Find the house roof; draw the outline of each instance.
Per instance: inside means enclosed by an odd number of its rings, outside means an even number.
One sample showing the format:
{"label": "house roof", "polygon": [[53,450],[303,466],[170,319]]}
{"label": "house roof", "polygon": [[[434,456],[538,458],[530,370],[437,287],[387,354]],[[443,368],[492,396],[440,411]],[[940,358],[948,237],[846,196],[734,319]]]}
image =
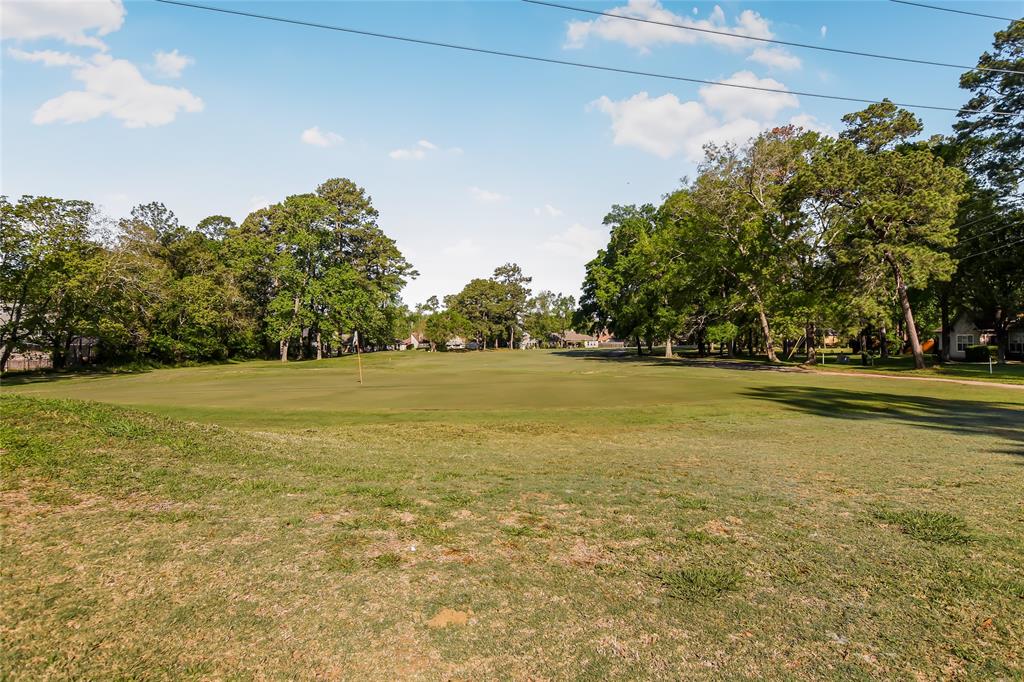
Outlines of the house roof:
{"label": "house roof", "polygon": [[570,342],[574,342],[595,340],[595,337],[588,335],[584,334],[580,334],[574,331],[567,331],[562,337],[565,341]]}

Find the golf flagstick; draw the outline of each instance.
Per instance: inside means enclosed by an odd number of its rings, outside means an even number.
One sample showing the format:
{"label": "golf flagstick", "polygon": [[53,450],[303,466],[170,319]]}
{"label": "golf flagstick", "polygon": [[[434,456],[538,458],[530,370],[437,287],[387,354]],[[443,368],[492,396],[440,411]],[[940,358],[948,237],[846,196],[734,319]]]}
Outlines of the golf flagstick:
{"label": "golf flagstick", "polygon": [[361,362],[361,357],[359,347],[358,331],[355,331],[353,335],[353,341],[355,345],[356,349],[358,372],[358,379],[359,385],[363,383],[362,371]]}

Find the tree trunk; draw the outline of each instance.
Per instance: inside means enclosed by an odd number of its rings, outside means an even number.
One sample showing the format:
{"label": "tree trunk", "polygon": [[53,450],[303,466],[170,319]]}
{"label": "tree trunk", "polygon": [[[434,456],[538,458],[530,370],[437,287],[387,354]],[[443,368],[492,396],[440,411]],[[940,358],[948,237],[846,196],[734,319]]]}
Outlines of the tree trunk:
{"label": "tree trunk", "polygon": [[317,344],[316,359],[320,361],[323,357],[321,338],[321,334],[318,330],[316,333],[316,346]]}
{"label": "tree trunk", "polygon": [[812,365],[816,363],[816,346],[817,340],[815,323],[811,322],[806,325],[805,330],[806,364]]}
{"label": "tree trunk", "polygon": [[64,359],[63,344],[58,340],[53,343],[51,353],[51,367],[55,369],[63,368],[64,364]]}
{"label": "tree trunk", "polygon": [[889,349],[887,331],[885,323],[882,323],[879,328],[880,352],[881,358],[885,359],[889,358]]}
{"label": "tree trunk", "polygon": [[665,349],[665,353],[664,358],[673,358],[672,337],[670,334],[666,339]]}
{"label": "tree trunk", "polygon": [[289,339],[281,339],[279,343],[280,361],[283,362],[287,362],[288,358]]}
{"label": "tree trunk", "polygon": [[1002,308],[997,308],[995,312],[995,327],[997,346],[997,362],[1001,365],[1005,365],[1007,360],[1008,340],[1008,324]]}
{"label": "tree trunk", "polygon": [[948,291],[943,287],[939,299],[939,303],[941,319],[940,346],[941,344],[940,357],[942,361],[947,362],[950,360],[950,326],[949,311],[950,311]]}
{"label": "tree trunk", "polygon": [[3,348],[2,355],[0,355],[0,372],[6,371],[9,359],[13,349],[13,342],[8,342],[10,343],[5,344]]}
{"label": "tree trunk", "polygon": [[778,359],[774,351],[772,334],[770,328],[763,306],[758,298],[758,315],[761,326],[768,361],[772,363],[777,363]]}
{"label": "tree trunk", "polygon": [[892,268],[896,284],[898,297],[900,302],[910,343],[916,369],[926,369],[923,353],[917,332],[905,282],[899,265],[889,253],[885,255]]}
{"label": "tree trunk", "polygon": [[641,341],[638,335],[636,335],[635,338],[638,356],[643,356],[641,344]]}

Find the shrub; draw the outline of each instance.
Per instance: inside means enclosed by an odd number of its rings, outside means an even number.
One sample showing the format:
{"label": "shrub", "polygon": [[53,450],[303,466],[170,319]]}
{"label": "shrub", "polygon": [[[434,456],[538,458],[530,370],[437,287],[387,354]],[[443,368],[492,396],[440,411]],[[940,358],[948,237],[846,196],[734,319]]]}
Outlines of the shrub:
{"label": "shrub", "polygon": [[975,345],[973,346],[968,346],[965,351],[965,360],[969,362],[987,362],[991,356],[990,346],[981,345]]}

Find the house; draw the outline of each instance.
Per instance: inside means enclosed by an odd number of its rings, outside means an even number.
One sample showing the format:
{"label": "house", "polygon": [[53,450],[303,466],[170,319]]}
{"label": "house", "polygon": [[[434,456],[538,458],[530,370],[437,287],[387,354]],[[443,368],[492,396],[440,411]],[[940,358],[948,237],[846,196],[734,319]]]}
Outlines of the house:
{"label": "house", "polygon": [[530,333],[524,330],[520,339],[518,342],[518,347],[521,349],[528,349],[537,347],[537,342],[530,334]]}
{"label": "house", "polygon": [[467,346],[465,340],[460,336],[454,336],[446,341],[445,346],[445,350],[465,350]]}
{"label": "house", "polygon": [[606,326],[596,336],[598,346],[602,348],[621,348],[625,346],[625,342],[623,340],[615,338],[614,336]]}
{"label": "house", "polygon": [[[5,366],[2,371],[29,371],[43,369],[49,369],[53,367],[52,354],[51,349],[35,344],[19,344],[12,351]],[[99,340],[94,337],[73,336],[67,348],[63,367],[74,367],[90,365],[96,361],[99,348]],[[5,348],[0,345],[0,356]]]}
{"label": "house", "polygon": [[396,340],[396,347],[400,350],[414,350],[422,348],[430,349],[430,341],[422,333],[412,332],[409,337],[400,340]]}
{"label": "house", "polygon": [[580,334],[572,330],[559,334],[552,333],[550,336],[551,341],[563,347],[572,348],[598,348],[599,344],[598,339],[592,336],[584,334]]}
{"label": "house", "polygon": [[[964,360],[966,356],[966,349],[971,346],[978,345],[997,345],[997,337],[994,329],[982,328],[971,314],[964,313],[959,316],[951,326],[949,332],[950,345],[949,358],[955,360]],[[1024,359],[1024,320],[1019,319],[1011,324],[1008,334],[1007,356],[1012,359]],[[941,352],[942,346],[942,333],[937,333],[937,347]]]}

